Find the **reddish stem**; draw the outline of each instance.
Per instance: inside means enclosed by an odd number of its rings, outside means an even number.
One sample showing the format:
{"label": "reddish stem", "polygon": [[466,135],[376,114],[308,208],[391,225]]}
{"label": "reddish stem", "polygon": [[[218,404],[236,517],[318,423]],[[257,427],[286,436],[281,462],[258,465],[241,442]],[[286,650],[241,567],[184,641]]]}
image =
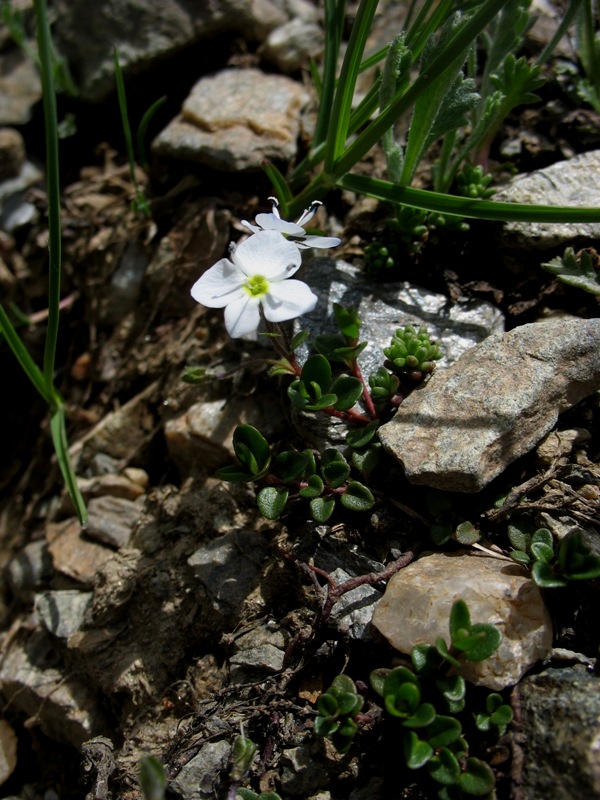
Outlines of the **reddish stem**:
{"label": "reddish stem", "polygon": [[353,375],[361,382],[363,389],[363,400],[372,419],[374,420],[379,418],[367,385],[362,374],[358,361],[356,359],[352,361],[351,367]]}

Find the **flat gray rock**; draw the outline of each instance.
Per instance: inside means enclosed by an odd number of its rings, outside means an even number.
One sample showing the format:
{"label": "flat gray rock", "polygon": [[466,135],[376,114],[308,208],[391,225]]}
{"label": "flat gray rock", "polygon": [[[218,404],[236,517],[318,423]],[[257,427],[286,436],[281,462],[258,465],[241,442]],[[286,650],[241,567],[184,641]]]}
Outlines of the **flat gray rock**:
{"label": "flat gray rock", "polygon": [[525,679],[519,688],[523,750],[522,784],[519,788],[522,800],[535,800],[546,797],[555,800],[589,800],[600,797],[600,751],[598,745],[600,738],[600,679],[583,666],[578,665],[569,668],[551,669]]}
{"label": "flat gray rock", "polygon": [[214,169],[229,172],[260,170],[263,159],[290,160],[295,156],[300,128],[300,112],[309,100],[309,95],[299,83],[280,75],[268,75],[257,69],[227,69],[198,81],[185,101],[180,115],[173,120],[153,142],[153,150],[160,155],[202,163]]}
{"label": "flat gray rock", "polygon": [[[600,186],[595,178],[600,172],[600,150],[595,150],[557,163],[529,174],[518,175],[494,195],[493,201],[554,206],[600,207]],[[510,222],[503,227],[502,246],[535,248],[543,250],[567,244],[574,240],[592,244],[600,238],[600,223],[523,223]]]}
{"label": "flat gray rock", "polygon": [[484,487],[518,457],[528,452],[555,424],[559,414],[600,388],[600,319],[560,319],[524,325],[505,334],[495,334],[467,352],[449,369],[436,371],[428,383],[420,387],[403,402],[394,418],[379,429],[380,438],[385,447],[403,466],[409,481],[449,491],[476,492]]}
{"label": "flat gray rock", "polygon": [[78,77],[79,88],[84,100],[96,103],[115,91],[113,49],[118,50],[121,67],[126,75],[139,72],[192,44],[228,30],[241,30],[252,22],[252,4],[250,0],[160,0],[94,0],[93,4],[86,0],[56,0],[56,20],[53,31],[60,49],[67,57],[74,74]]}

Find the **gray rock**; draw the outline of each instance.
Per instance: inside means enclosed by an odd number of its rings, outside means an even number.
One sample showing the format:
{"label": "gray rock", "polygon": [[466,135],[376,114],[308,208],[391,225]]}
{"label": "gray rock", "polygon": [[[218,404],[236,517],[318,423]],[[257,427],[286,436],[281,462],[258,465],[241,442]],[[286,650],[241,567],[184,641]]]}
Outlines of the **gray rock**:
{"label": "gray rock", "polygon": [[35,609],[42,623],[48,632],[61,639],[67,639],[79,630],[82,624],[85,613],[91,601],[93,593],[89,592],[80,592],[76,590],[60,590],[58,591],[49,591],[39,594],[35,601]]}
{"label": "gray rock", "polygon": [[[346,262],[325,257],[317,257],[307,263],[303,273],[303,278],[319,298],[316,308],[293,323],[295,331],[308,329],[313,337],[319,334],[337,333],[333,312],[333,303],[356,308],[363,324],[360,330],[360,339],[369,343],[358,359],[365,377],[383,364],[382,348],[388,346],[395,330],[408,324],[427,327],[432,337],[440,341],[446,357],[436,364],[440,368],[450,366],[467,350],[490,335],[505,330],[501,311],[485,301],[466,299],[452,305],[446,296],[423,289],[407,282],[377,283],[367,278],[365,271]],[[309,341],[298,351],[302,361],[309,355]]]}
{"label": "gray rock", "polygon": [[412,393],[400,407],[395,417],[379,430],[381,440],[390,453],[401,462],[410,481],[450,491],[475,492],[484,487],[513,461],[530,450],[555,424],[559,414],[600,388],[600,319],[562,319],[524,325],[503,335],[497,333],[471,350],[449,369],[436,371],[429,382]]}
{"label": "gray rock", "polygon": [[297,17],[272,30],[261,50],[261,55],[267,60],[277,65],[282,72],[292,73],[308,65],[310,59],[317,59],[321,56],[324,46],[324,32],[321,26],[315,23],[304,22]]}
{"label": "gray rock", "polygon": [[328,775],[324,766],[315,760],[315,752],[310,747],[300,746],[284,750],[281,756],[281,785],[285,794],[305,798],[312,792],[316,791],[328,782]]}
{"label": "gray rock", "polygon": [[[372,636],[371,623],[375,608],[382,595],[380,591],[369,585],[362,585],[344,594],[334,605],[331,615],[331,619],[340,631],[353,639],[360,640],[368,640]],[[337,569],[329,575],[338,585],[353,577],[341,569]]]}
{"label": "gray rock", "polygon": [[551,669],[525,679],[519,687],[519,693],[522,719],[523,762],[522,783],[519,788],[523,800],[538,800],[545,797],[555,800],[592,800],[600,797],[600,684],[599,678],[584,667],[578,665],[570,668]]}
{"label": "gray rock", "polygon": [[[597,175],[600,170],[600,149],[579,155],[573,158],[555,163],[548,167],[529,174],[519,175],[512,179],[506,187],[500,189],[494,196],[494,201],[555,206],[596,207],[600,206],[600,188],[595,180],[590,180],[590,176]],[[546,249],[568,244],[574,240],[592,245],[600,238],[600,223],[522,223],[512,222],[504,225],[501,246]]]}
{"label": "gray rock", "polygon": [[229,763],[231,747],[225,740],[214,742],[209,742],[203,745],[199,752],[181,769],[175,779],[171,782],[170,787],[185,800],[212,800],[216,795],[216,791],[219,785],[222,774],[226,773]]}
{"label": "gray rock", "polygon": [[290,160],[296,155],[301,110],[308,101],[308,95],[301,85],[284,76],[267,74],[255,69],[227,69],[215,75],[202,78],[194,87],[184,103],[182,111],[159,135],[153,143],[153,150],[160,155],[199,162],[219,170],[230,172],[260,170],[263,159]]}
{"label": "gray rock", "polygon": [[106,733],[110,728],[95,696],[87,684],[71,673],[66,681],[63,668],[56,664],[56,645],[45,632],[39,629],[30,634],[22,629],[5,648],[0,665],[0,690],[4,699],[14,711],[24,714],[40,725],[43,732],[51,738],[80,748],[82,743],[94,736]]}
{"label": "gray rock", "polygon": [[[273,441],[286,430],[287,425],[281,412],[275,410],[281,408],[276,398],[262,395],[260,405],[254,395],[249,397],[235,396],[228,399],[211,399],[207,396],[201,401],[193,404],[186,411],[165,422],[165,437],[170,456],[183,476],[193,471],[210,472],[233,461],[234,455],[232,440],[235,429],[239,424],[249,424],[258,428],[269,441]],[[272,411],[271,417],[267,419],[264,409],[270,406]]]}
{"label": "gray rock", "polygon": [[264,679],[266,675],[280,672],[283,668],[287,638],[283,631],[273,621],[259,626],[236,638],[234,644],[235,653],[229,658],[230,676],[233,682],[242,683]]}
{"label": "gray rock", "polygon": [[217,611],[226,616],[242,613],[242,605],[257,584],[261,573],[263,562],[268,552],[268,542],[260,532],[241,530],[225,534],[203,545],[188,559],[188,563],[192,568],[206,590],[209,600]]}
{"label": "gray rock", "polygon": [[206,2],[190,0],[98,0],[91,4],[85,0],[59,0],[56,5],[56,22],[53,29],[60,49],[66,54],[73,71],[78,77],[80,90],[84,101],[98,102],[115,90],[113,47],[118,51],[121,66],[125,74],[139,73],[156,63],[192,44],[228,30],[241,29],[251,23],[251,0],[213,0]]}
{"label": "gray rock", "polygon": [[23,596],[39,588],[52,576],[53,570],[52,558],[48,549],[48,545],[45,539],[31,541],[21,549],[8,563],[6,569],[6,576],[13,593]]}
{"label": "gray rock", "polygon": [[142,509],[139,503],[118,497],[107,496],[93,499],[88,504],[89,519],[86,534],[92,539],[116,548],[127,547],[131,539],[134,528],[140,517]]}
{"label": "gray rock", "polygon": [[529,668],[546,656],[552,646],[552,623],[539,589],[523,568],[509,561],[464,553],[449,554],[437,553],[424,556],[403,569],[389,580],[386,591],[373,616],[373,624],[396,649],[408,654],[415,645],[421,643],[434,644],[439,636],[449,644],[448,623],[453,602],[461,597],[468,605],[472,624],[483,622],[494,624],[500,629],[503,638],[497,652],[481,663],[466,662],[461,665],[460,673],[470,681],[497,691],[516,683]]}
{"label": "gray rock", "polygon": [[[441,343],[445,356],[436,366],[441,369],[453,363],[467,350],[491,334],[504,330],[503,315],[491,304],[477,300],[464,300],[452,305],[446,297],[407,283],[375,283],[367,278],[363,270],[346,262],[325,257],[317,257],[307,263],[302,277],[319,297],[315,310],[294,321],[294,333],[307,329],[312,336],[297,351],[301,364],[310,355],[310,340],[316,335],[338,333],[333,314],[333,303],[356,308],[363,323],[360,332],[360,340],[369,342],[358,359],[365,379],[384,363],[382,349],[388,345],[397,328],[410,324],[427,328],[431,335]],[[345,439],[348,429],[345,421],[319,414],[309,414],[292,409],[294,425],[300,434],[310,445],[319,450],[327,446],[345,449]]]}
{"label": "gray rock", "polygon": [[42,94],[39,73],[34,61],[19,48],[13,46],[0,54],[0,125],[25,125],[30,121],[33,107],[41,98]]}

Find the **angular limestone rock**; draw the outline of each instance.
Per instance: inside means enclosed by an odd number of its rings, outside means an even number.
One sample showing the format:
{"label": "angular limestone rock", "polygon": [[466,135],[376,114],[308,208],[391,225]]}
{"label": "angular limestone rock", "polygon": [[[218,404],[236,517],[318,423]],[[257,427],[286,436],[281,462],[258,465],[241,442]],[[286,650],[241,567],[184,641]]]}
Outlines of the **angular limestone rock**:
{"label": "angular limestone rock", "polygon": [[296,155],[300,121],[300,111],[310,98],[301,85],[284,76],[267,74],[255,69],[231,69],[200,79],[184,103],[181,115],[174,119],[159,135],[152,146],[157,154],[204,163],[215,169],[232,172],[259,170],[264,158],[289,160]]}
{"label": "angular limestone rock", "polygon": [[[512,179],[508,186],[499,190],[494,196],[494,201],[555,206],[594,207],[600,205],[600,189],[596,180],[590,180],[590,176],[597,175],[600,168],[600,150],[581,154],[532,173],[519,175]],[[511,222],[503,226],[502,246],[547,249],[576,240],[593,245],[600,236],[600,223],[567,223]]]}
{"label": "angular limestone rock", "polygon": [[555,424],[559,414],[600,388],[600,319],[560,319],[524,325],[505,334],[495,334],[468,351],[448,369],[436,371],[429,382],[415,391],[403,402],[394,418],[379,429],[379,436],[386,449],[402,464],[410,481],[449,491],[475,492],[483,488],[513,461],[530,450]]}
{"label": "angular limestone rock", "polygon": [[415,645],[422,643],[434,644],[438,636],[450,643],[448,625],[452,603],[461,597],[468,605],[472,623],[490,623],[499,627],[503,637],[499,649],[487,660],[477,663],[465,662],[460,671],[467,680],[494,690],[499,690],[516,683],[533,664],[546,656],[552,646],[552,624],[539,589],[518,565],[494,558],[461,552],[453,554],[438,553],[425,556],[412,563],[391,578],[383,598],[375,610],[372,623],[396,649],[408,654]]}

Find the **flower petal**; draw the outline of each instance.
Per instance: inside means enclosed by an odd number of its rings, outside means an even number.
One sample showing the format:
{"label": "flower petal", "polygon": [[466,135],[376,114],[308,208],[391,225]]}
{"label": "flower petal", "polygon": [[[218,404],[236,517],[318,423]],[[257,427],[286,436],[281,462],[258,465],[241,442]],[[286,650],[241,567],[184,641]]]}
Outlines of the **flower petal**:
{"label": "flower petal", "polygon": [[261,299],[266,319],[272,322],[281,322],[295,318],[313,310],[318,302],[318,298],[304,282],[297,280],[287,280],[278,283],[272,284],[267,295]]}
{"label": "flower petal", "polygon": [[295,273],[301,264],[301,257],[297,245],[287,240],[278,232],[273,230],[258,232],[240,244],[236,250],[231,256],[236,266],[248,277],[255,275],[261,275],[268,280],[280,280]]}
{"label": "flower petal", "polygon": [[242,287],[246,277],[235,264],[227,258],[223,258],[210,268],[196,281],[191,290],[192,297],[198,302],[205,306],[212,308],[220,308],[239,298],[245,294]]}
{"label": "flower petal", "polygon": [[247,335],[256,331],[260,322],[259,303],[258,298],[250,297],[246,292],[244,296],[231,303],[225,308],[224,319],[226,328],[229,334],[233,338],[238,338]]}
{"label": "flower petal", "polygon": [[332,247],[336,247],[341,243],[341,239],[334,237],[328,237],[317,235],[307,235],[296,242],[297,246],[303,249],[312,248],[320,248],[320,249]]}
{"label": "flower petal", "polygon": [[261,213],[256,215],[255,222],[262,230],[272,230],[291,235],[303,235],[305,232],[303,228],[295,223],[283,220],[272,213]]}
{"label": "flower petal", "polygon": [[250,232],[254,233],[258,233],[261,229],[261,228],[257,226],[252,224],[246,220],[241,220],[241,224],[249,230]]}
{"label": "flower petal", "polygon": [[305,209],[300,218],[298,219],[297,224],[303,227],[313,218],[318,209],[322,204],[320,201],[313,201],[310,205],[308,209]]}

